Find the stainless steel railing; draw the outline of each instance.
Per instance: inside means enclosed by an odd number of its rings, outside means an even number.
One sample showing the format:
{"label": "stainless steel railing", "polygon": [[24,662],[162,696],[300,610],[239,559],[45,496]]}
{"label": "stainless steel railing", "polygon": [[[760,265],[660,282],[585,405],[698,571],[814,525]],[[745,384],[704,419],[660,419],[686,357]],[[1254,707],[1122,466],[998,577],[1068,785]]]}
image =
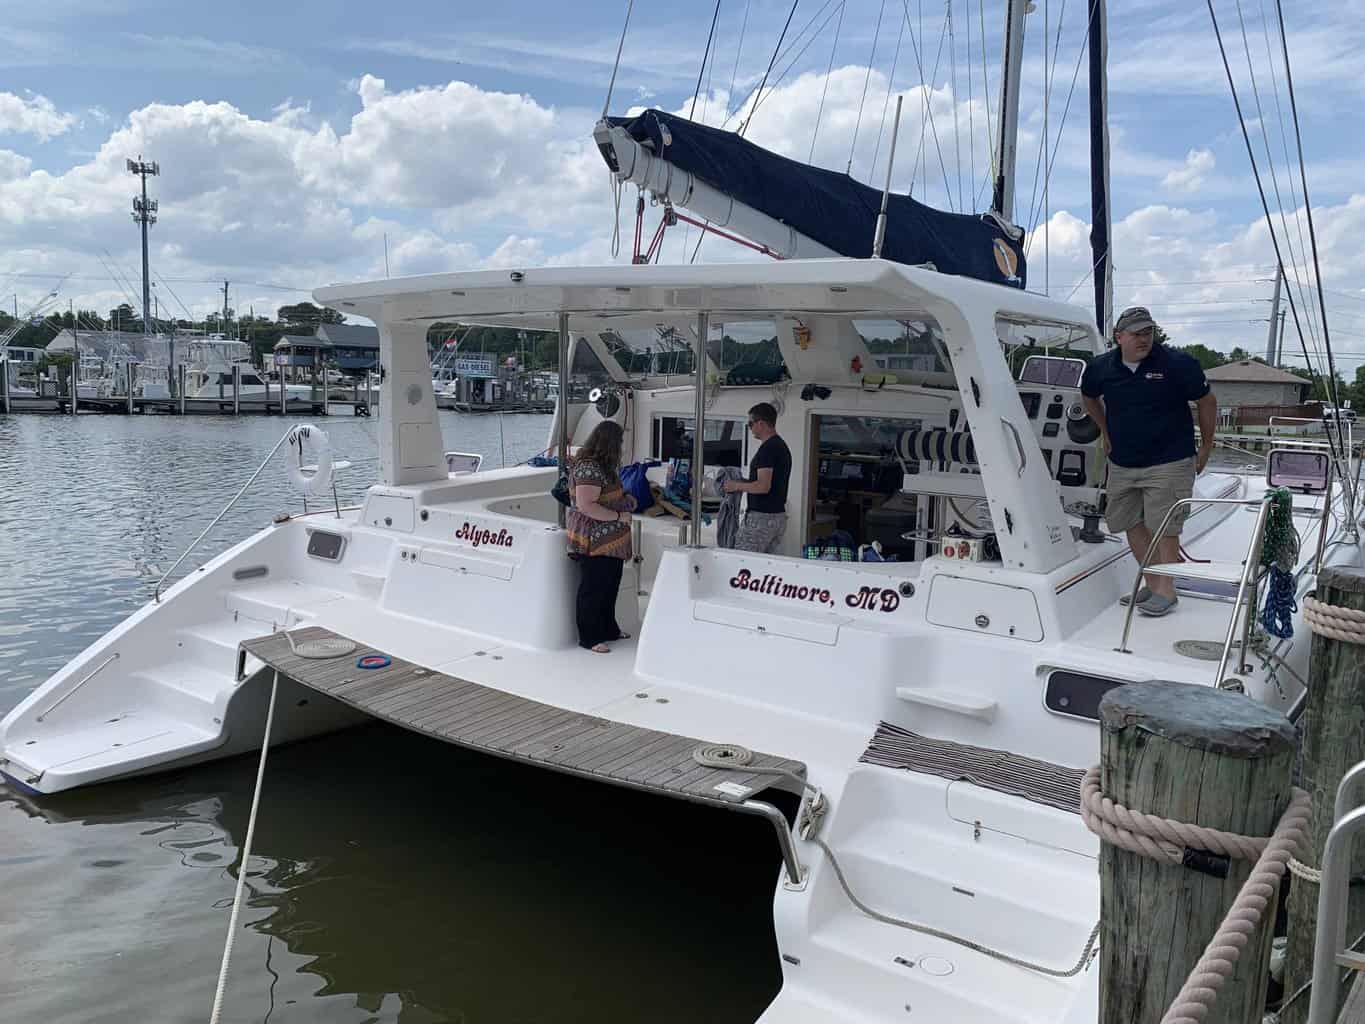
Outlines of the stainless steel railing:
{"label": "stainless steel railing", "polygon": [[174,572],[208,535],[227,513],[248,490],[278,451],[290,438],[294,430],[292,426],[272,448],[246,482],[200,534],[186,549],[159,580],[154,591],[154,602],[159,603],[161,589]]}
{"label": "stainless steel railing", "polygon": [[1356,835],[1365,827],[1365,805],[1352,806],[1365,780],[1365,762],[1361,762],[1346,772],[1337,789],[1332,826],[1325,842],[1322,859],[1308,1024],[1331,1024],[1336,1021],[1340,981],[1338,972],[1341,967],[1365,968],[1365,957],[1347,950],[1345,933],[1353,846]]}
{"label": "stainless steel railing", "polygon": [[[1243,565],[1224,643],[1215,677],[1215,684],[1221,686],[1237,628],[1238,612],[1244,611],[1242,644],[1238,662],[1238,672],[1250,671],[1244,661],[1249,644],[1252,625],[1254,621],[1255,585],[1265,525],[1271,504],[1270,495],[1259,498],[1196,498],[1180,499],[1168,510],[1141,561],[1130,593],[1121,639],[1117,650],[1122,653],[1133,653],[1127,646],[1137,602],[1136,597],[1144,576],[1157,550],[1159,540],[1163,537],[1176,510],[1187,505],[1232,504],[1246,506],[1260,506],[1254,530]],[[1252,593],[1251,604],[1246,603],[1247,591],[1250,586]]]}

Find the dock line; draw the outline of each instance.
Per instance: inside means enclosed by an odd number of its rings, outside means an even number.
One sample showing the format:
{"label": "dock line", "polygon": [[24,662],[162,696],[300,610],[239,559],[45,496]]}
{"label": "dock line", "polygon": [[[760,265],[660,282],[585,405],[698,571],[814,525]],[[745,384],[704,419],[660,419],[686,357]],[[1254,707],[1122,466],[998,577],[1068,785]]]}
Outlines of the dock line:
{"label": "dock line", "polygon": [[226,939],[210,1017],[210,1024],[219,1024],[225,987],[238,924],[248,863],[250,857],[263,783],[273,721],[279,677],[279,670],[273,670],[272,683],[262,746],[246,835],[244,841]]}

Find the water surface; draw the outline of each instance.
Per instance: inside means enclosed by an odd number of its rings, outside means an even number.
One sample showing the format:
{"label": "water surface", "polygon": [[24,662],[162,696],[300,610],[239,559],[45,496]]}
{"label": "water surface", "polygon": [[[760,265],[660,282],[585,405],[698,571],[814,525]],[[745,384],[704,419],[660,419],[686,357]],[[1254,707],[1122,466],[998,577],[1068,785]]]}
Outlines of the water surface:
{"label": "water surface", "polygon": [[[224,1021],[431,1022],[753,1021],[781,984],[770,920],[778,858],[767,823],[505,764],[378,724],[271,751],[225,1003]],[[255,755],[39,799],[0,785],[0,999],[5,1019],[58,1024],[208,1020],[257,768]],[[18,415],[0,418],[0,711],[11,708],[66,661],[150,598],[155,582],[254,469],[291,421],[269,418]],[[518,462],[544,447],[551,419],[541,416],[477,416],[441,412],[446,448],[484,453],[486,467]],[[207,556],[300,504],[279,467],[270,467],[206,542]],[[338,416],[322,422],[335,455],[354,464],[337,477],[340,501],[354,502],[377,472],[377,421]]]}

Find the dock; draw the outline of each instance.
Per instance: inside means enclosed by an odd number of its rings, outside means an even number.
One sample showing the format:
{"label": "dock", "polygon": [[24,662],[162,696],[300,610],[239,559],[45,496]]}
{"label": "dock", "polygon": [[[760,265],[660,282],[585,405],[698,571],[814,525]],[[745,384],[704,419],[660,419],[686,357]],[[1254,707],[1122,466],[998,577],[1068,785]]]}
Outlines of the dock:
{"label": "dock", "polygon": [[337,414],[369,417],[377,404],[377,390],[355,386],[351,388],[329,387],[324,395],[320,387],[310,398],[288,397],[282,402],[277,388],[264,395],[193,397],[187,395],[164,397],[146,397],[126,394],[91,397],[73,396],[71,387],[61,387],[58,381],[43,381],[38,392],[9,393],[4,386],[4,374],[0,371],[0,413],[96,414],[225,415],[327,416]]}

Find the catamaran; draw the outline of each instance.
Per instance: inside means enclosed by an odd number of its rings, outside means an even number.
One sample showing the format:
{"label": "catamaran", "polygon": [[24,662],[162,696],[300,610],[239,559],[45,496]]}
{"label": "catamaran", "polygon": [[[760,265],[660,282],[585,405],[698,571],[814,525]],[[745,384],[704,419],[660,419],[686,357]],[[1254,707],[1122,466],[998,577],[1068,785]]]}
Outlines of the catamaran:
{"label": "catamaran", "polygon": [[[1136,563],[1094,516],[1103,492],[1102,451],[1080,408],[1073,353],[1097,352],[1103,344],[1085,311],[1024,291],[882,260],[822,259],[735,266],[640,266],[461,273],[318,289],[316,300],[379,323],[381,340],[380,475],[359,508],[317,507],[283,518],[180,579],[39,687],[0,724],[0,769],[42,794],[256,749],[277,672],[273,743],[377,718],[478,750],[600,780],[770,817],[785,859],[772,902],[785,983],[765,1020],[899,1019],[907,1002],[938,1020],[1094,1020],[1096,971],[1054,978],[1082,960],[1098,909],[1097,842],[1074,812],[1077,775],[1096,756],[1098,699],[1113,685],[1146,678],[1235,687],[1286,711],[1302,697],[1309,645],[1301,625],[1295,638],[1267,637],[1258,626],[1258,558],[1265,474],[1205,472],[1183,540],[1191,562],[1159,569],[1181,576],[1181,611],[1164,619],[1132,621],[1117,599],[1135,586]],[[793,454],[789,526],[778,555],[720,549],[704,515],[636,517],[638,556],[625,575],[616,612],[630,639],[604,657],[576,647],[571,610],[576,567],[566,556],[552,467],[520,467],[453,476],[446,461],[426,355],[426,325],[452,318],[560,334],[565,395],[597,396],[561,404],[548,447],[570,453],[603,418],[623,424],[631,461],[686,459],[703,468],[747,462],[745,412],[760,400],[774,403]],[[1302,594],[1322,564],[1360,564],[1350,486],[1325,474],[1300,481],[1293,514],[1303,541],[1293,575]],[[729,386],[714,356],[724,336],[773,338],[792,380]],[[830,530],[830,518],[859,532],[895,524],[900,561],[842,562],[799,557]],[[661,323],[694,340],[693,380],[630,373],[631,338],[654,339]],[[941,361],[930,371],[879,372],[866,339],[906,325],[930,340]],[[293,431],[326,476],[320,431]],[[1009,352],[1022,344],[1034,355],[1021,381],[1009,370]],[[323,641],[354,648],[333,659],[298,656]],[[1294,455],[1318,468],[1331,456],[1300,441]],[[304,488],[323,493],[326,480],[290,464]],[[985,555],[981,522],[988,522],[998,558]]]}
{"label": "catamaran", "polygon": [[[238,754],[376,719],[474,751],[767,820],[782,858],[771,905],[784,982],[761,1021],[1095,1021],[1099,842],[1077,816],[1079,776],[1097,757],[1099,699],[1121,683],[1158,679],[1237,690],[1293,715],[1302,705],[1310,644],[1299,614],[1269,592],[1307,594],[1323,566],[1361,565],[1355,463],[1337,441],[1292,439],[1254,469],[1200,474],[1183,535],[1184,561],[1144,568],[1176,577],[1181,607],[1165,619],[1133,618],[1142,566],[1103,524],[1105,458],[1098,430],[1079,400],[1082,359],[1105,349],[1091,312],[1025,290],[1021,238],[1000,203],[988,217],[949,216],[788,167],[746,143],[656,111],[599,124],[596,136],[611,172],[789,259],[763,264],[534,268],[446,274],[318,288],[315,301],[376,322],[381,338],[379,474],[357,508],[327,501],[332,454],[324,432],[301,424],[280,439],[306,510],[284,516],[176,580],[173,564],[151,602],[71,661],[0,721],[0,772],[42,794]],[[691,475],[689,499],[639,513],[615,612],[628,637],[603,656],[577,647],[572,612],[577,569],[567,556],[555,464],[482,471],[443,443],[427,348],[428,326],[442,321],[554,333],[559,339],[558,404],[545,450],[561,462],[605,419],[622,425],[625,454],[667,495],[670,471]],[[702,493],[707,474],[748,463],[747,411],[770,402],[793,455],[786,530],[774,555],[723,548]],[[1297,548],[1262,566],[1271,486],[1291,488]],[[783,177],[783,189],[749,189],[702,172],[708,166]]]}

